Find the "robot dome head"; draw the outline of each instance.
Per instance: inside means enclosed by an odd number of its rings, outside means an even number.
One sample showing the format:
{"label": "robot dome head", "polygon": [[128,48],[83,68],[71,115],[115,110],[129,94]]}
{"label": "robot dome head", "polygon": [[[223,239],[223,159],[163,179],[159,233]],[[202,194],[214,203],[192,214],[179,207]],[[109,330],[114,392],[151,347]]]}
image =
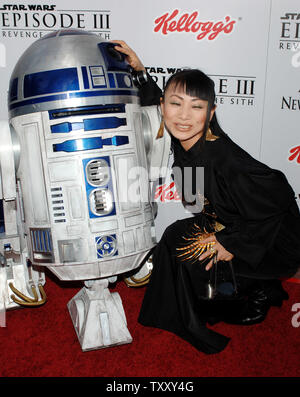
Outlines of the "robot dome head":
{"label": "robot dome head", "polygon": [[81,106],[89,106],[102,104],[125,103],[138,103],[138,90],[134,85],[131,77],[129,64],[125,60],[125,56],[114,49],[114,44],[101,39],[95,34],[80,30],[74,29],[70,30],[61,30],[51,33],[36,41],[25,51],[18,61],[11,76],[8,95],[8,104],[10,117],[54,109],[71,108]]}

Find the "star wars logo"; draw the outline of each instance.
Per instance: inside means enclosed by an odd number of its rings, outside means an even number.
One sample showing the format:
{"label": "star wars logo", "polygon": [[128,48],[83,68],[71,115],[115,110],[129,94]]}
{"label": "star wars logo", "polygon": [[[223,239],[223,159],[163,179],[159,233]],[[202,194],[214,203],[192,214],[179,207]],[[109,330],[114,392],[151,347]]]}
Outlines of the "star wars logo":
{"label": "star wars logo", "polygon": [[33,11],[39,10],[42,11],[52,11],[55,9],[56,5],[48,5],[42,4],[44,5],[36,4],[31,5],[15,4],[4,4],[2,8],[0,8],[0,10],[9,10],[18,11],[16,10],[23,11],[28,11],[26,10]]}
{"label": "star wars logo", "polygon": [[281,29],[279,45],[279,49],[284,50],[300,50],[300,12],[291,12],[287,13],[280,18],[281,24]]}
{"label": "star wars logo", "polygon": [[[216,96],[216,104],[224,105],[225,104],[247,106],[253,106],[255,103],[255,92],[256,76],[246,76],[224,75],[219,74],[217,75],[208,75],[213,81],[214,79]],[[164,89],[168,79],[171,75],[181,70],[181,68],[171,67],[160,67],[150,66],[145,68],[160,87]]]}
{"label": "star wars logo", "polygon": [[97,33],[102,39],[110,39],[110,11],[85,10],[68,9],[70,10],[59,10],[57,5],[37,4],[30,4],[26,5],[20,4],[4,4],[0,9],[0,22],[1,36],[4,38],[15,38],[19,37],[26,38],[39,38],[52,31],[60,29],[85,29]]}

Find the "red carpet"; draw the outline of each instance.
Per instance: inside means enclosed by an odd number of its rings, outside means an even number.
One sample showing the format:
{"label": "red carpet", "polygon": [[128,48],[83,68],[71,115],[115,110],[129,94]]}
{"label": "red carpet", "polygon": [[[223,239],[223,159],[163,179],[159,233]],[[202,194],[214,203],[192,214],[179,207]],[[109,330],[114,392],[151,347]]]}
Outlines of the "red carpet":
{"label": "red carpet", "polygon": [[[122,299],[127,318],[128,327],[133,339],[132,344],[82,353],[66,304],[83,285],[79,283],[63,283],[47,272],[46,292],[49,299],[44,306],[37,308],[26,308],[7,312],[6,327],[0,329],[1,377],[300,377],[300,326],[296,327],[292,326],[292,318],[297,313],[292,311],[292,306],[300,300],[300,284],[288,282],[283,284],[290,296],[289,301],[285,301],[281,309],[272,307],[267,318],[262,324],[246,327],[226,325],[222,323],[215,325],[214,329],[232,338],[226,349],[220,354],[208,356],[196,350],[186,342],[165,331],[144,327],[136,322],[145,288],[129,288],[121,281],[111,290],[119,292]],[[296,324],[300,324],[300,315]]]}

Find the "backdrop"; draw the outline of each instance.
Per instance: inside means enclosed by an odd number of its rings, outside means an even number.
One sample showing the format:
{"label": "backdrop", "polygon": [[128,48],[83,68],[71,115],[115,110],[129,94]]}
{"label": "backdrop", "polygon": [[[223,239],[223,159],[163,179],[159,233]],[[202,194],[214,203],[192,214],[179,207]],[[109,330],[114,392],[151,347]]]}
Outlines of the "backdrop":
{"label": "backdrop", "polygon": [[[217,115],[224,130],[241,146],[258,159],[272,167],[283,171],[292,185],[299,204],[300,184],[299,174],[300,161],[299,113],[300,109],[300,13],[299,0],[189,0],[126,0],[87,0],[83,3],[78,0],[61,0],[57,3],[53,2],[23,0],[20,5],[16,0],[0,6],[0,119],[7,119],[7,91],[11,73],[19,57],[32,42],[52,31],[63,28],[78,28],[94,32],[104,39],[123,39],[137,52],[150,73],[162,88],[170,74],[182,67],[198,67],[211,76],[215,82],[217,94]],[[155,197],[159,208],[156,224],[157,238],[171,221],[188,215],[176,200],[176,195],[170,193],[172,186],[171,180],[167,177],[157,188]]]}

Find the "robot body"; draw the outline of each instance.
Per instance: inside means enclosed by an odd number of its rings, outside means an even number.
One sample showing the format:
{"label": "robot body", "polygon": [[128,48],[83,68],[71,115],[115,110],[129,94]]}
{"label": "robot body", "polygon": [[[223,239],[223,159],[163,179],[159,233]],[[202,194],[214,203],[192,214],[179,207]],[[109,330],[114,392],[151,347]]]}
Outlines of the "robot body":
{"label": "robot body", "polygon": [[[16,198],[19,217],[15,229],[24,248],[17,247],[16,252],[26,252],[26,264],[31,263],[35,272],[40,275],[40,268],[46,266],[61,280],[84,280],[85,287],[67,304],[82,350],[90,350],[132,341],[127,327],[121,299],[117,293],[111,294],[108,289],[109,281],[116,280],[116,276],[136,269],[155,243],[153,223],[154,219],[150,201],[149,184],[159,173],[150,171],[156,164],[160,170],[170,146],[168,141],[155,155],[155,132],[151,130],[153,110],[142,111],[139,104],[138,91],[133,82],[128,65],[111,43],[101,41],[98,36],[82,31],[71,30],[54,32],[35,42],[27,49],[18,62],[12,74],[9,92],[10,138],[19,149],[20,156],[11,148],[10,153],[2,156],[1,172],[8,181],[2,184],[8,192],[4,194],[8,199],[5,205],[9,206],[9,195]],[[43,290],[39,287],[39,299],[44,300]],[[6,163],[10,165],[10,170],[5,169]],[[9,162],[5,161],[5,156],[9,156]],[[22,265],[28,273],[28,266]]]}

